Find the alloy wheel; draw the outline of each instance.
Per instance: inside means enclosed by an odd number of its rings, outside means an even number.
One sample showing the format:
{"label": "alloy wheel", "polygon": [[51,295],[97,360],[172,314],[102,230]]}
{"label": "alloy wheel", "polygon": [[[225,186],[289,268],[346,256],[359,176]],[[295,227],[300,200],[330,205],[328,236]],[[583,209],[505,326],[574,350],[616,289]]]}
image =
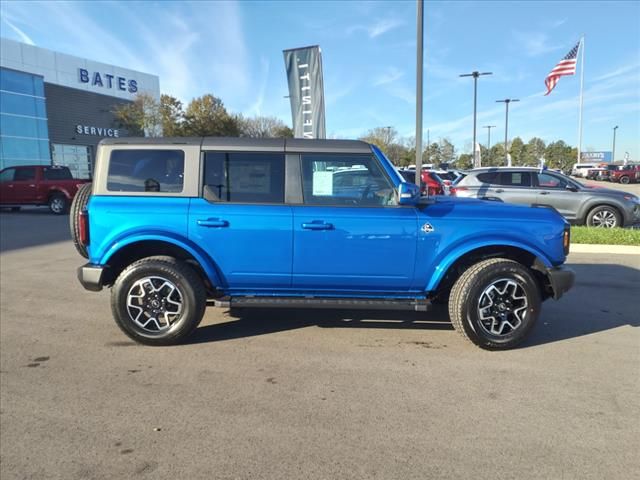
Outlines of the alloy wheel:
{"label": "alloy wheel", "polygon": [[147,276],[136,281],[131,287],[127,295],[127,311],[131,320],[140,328],[151,333],[161,333],[172,327],[183,312],[183,296],[175,284],[165,278],[154,276]]}
{"label": "alloy wheel", "polygon": [[512,333],[522,325],[529,305],[524,287],[519,281],[509,278],[502,278],[494,281],[484,289],[479,298],[477,308],[481,328],[487,333],[494,336],[504,336]]}
{"label": "alloy wheel", "polygon": [[616,216],[612,211],[608,210],[601,210],[594,214],[592,220],[592,226],[596,227],[605,228],[612,228],[616,226],[617,222]]}

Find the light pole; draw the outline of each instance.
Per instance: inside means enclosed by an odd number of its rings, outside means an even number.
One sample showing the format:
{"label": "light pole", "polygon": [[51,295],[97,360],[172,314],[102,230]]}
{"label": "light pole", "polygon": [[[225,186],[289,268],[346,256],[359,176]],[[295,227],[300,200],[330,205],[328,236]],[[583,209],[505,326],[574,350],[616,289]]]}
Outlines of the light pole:
{"label": "light pole", "polygon": [[505,140],[504,144],[505,154],[505,161],[508,167],[512,165],[508,153],[508,123],[509,103],[514,102],[519,102],[519,99],[513,99],[507,98],[503,100],[497,100],[496,103],[505,103],[506,107],[505,128]]}
{"label": "light pole", "polygon": [[496,126],[490,125],[488,126],[483,126],[484,129],[485,127],[488,131],[488,135],[487,152],[488,157],[490,158],[490,147],[491,149],[490,136],[491,128],[496,128]]}
{"label": "light pole", "polygon": [[613,129],[613,136],[612,155],[612,163],[616,162],[615,161],[615,151],[616,135],[616,131],[619,127],[616,125]]}
{"label": "light pole", "polygon": [[421,187],[422,151],[422,137],[423,103],[423,37],[424,15],[423,9],[424,5],[424,0],[417,0],[417,37],[416,76],[416,173],[415,182],[418,187]]}
{"label": "light pole", "polygon": [[472,147],[474,154],[474,168],[478,168],[480,166],[478,160],[476,156],[476,129],[477,107],[477,81],[479,76],[492,75],[492,72],[482,72],[474,71],[468,74],[459,74],[460,77],[474,77],[474,100],[473,123],[473,143]]}

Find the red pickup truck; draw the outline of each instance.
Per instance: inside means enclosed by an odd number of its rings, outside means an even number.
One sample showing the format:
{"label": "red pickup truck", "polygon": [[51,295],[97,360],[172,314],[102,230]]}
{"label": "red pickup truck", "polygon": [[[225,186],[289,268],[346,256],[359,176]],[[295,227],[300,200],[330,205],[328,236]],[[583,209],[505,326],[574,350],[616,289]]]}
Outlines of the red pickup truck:
{"label": "red pickup truck", "polygon": [[5,168],[0,173],[0,207],[7,208],[17,211],[21,205],[32,205],[41,206],[48,205],[53,214],[63,214],[67,212],[68,208],[80,185],[89,181],[74,179],[68,167],[40,165],[34,166],[21,166]]}
{"label": "red pickup truck", "polygon": [[625,184],[640,182],[640,164],[631,164],[627,165],[622,165],[611,171],[609,177],[610,181]]}

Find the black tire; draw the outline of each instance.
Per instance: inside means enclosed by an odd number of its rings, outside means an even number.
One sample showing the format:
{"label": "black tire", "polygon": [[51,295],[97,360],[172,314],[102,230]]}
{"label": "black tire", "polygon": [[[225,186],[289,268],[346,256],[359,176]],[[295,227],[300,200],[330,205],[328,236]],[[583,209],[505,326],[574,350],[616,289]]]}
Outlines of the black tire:
{"label": "black tire", "polygon": [[16,212],[20,211],[21,207],[17,206],[19,207],[11,207],[10,210],[12,212]]}
{"label": "black tire", "polygon": [[[127,336],[139,343],[153,346],[172,345],[180,343],[197,328],[203,317],[206,306],[206,291],[202,279],[189,264],[165,257],[148,257],[135,262],[122,271],[114,283],[111,294],[111,308],[116,323]],[[156,320],[152,320],[154,313],[152,303],[155,299],[159,308],[173,302],[181,302],[181,307],[172,320],[165,314],[163,320],[156,310]],[[140,303],[142,306],[128,306],[128,295],[140,293],[144,287],[145,293],[137,301],[135,295],[131,303]],[[151,293],[149,289],[150,280],[156,290]],[[170,282],[170,286],[162,288],[163,282]],[[152,278],[148,281],[137,283],[146,278]],[[145,320],[148,328],[140,324]],[[134,321],[133,314],[139,322]],[[158,325],[163,322],[167,325]]]}
{"label": "black tire", "polygon": [[60,193],[53,193],[48,200],[48,205],[50,210],[53,214],[60,215],[67,213],[69,206],[69,202],[67,198],[64,194]]}
{"label": "black tire", "polygon": [[[538,283],[529,269],[518,262],[501,258],[495,258],[481,261],[469,268],[461,275],[452,288],[449,304],[449,315],[455,329],[467,340],[484,349],[499,350],[512,348],[522,342],[533,327],[540,313],[542,300]],[[504,298],[499,303],[483,308],[487,316],[491,315],[491,308],[502,312],[491,318],[500,325],[488,324],[488,319],[483,323],[480,317],[480,308],[491,293],[498,294],[503,285]],[[491,285],[496,286],[498,290],[491,290]],[[494,328],[500,328],[500,332],[493,332]],[[506,320],[511,323],[506,323],[501,320]]]}
{"label": "black tire", "polygon": [[625,185],[630,183],[630,177],[626,175],[620,177],[619,181],[621,184],[625,184]]}
{"label": "black tire", "polygon": [[85,258],[89,258],[87,247],[79,242],[79,220],[78,218],[81,212],[85,209],[91,195],[91,183],[87,183],[80,186],[72,202],[70,209],[69,223],[71,236],[74,245],[79,254]]}
{"label": "black tire", "polygon": [[590,227],[607,228],[622,227],[622,218],[619,211],[614,207],[607,205],[602,205],[594,208],[587,214],[586,225]]}

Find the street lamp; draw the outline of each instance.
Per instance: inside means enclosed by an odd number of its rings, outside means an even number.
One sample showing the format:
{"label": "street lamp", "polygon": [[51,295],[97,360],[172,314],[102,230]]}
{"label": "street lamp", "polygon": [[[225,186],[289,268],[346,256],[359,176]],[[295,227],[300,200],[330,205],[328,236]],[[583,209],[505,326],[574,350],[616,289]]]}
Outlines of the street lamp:
{"label": "street lamp", "polygon": [[507,98],[503,100],[497,100],[496,103],[505,103],[506,108],[505,127],[505,140],[504,144],[505,154],[505,161],[508,167],[512,165],[508,153],[508,123],[509,103],[514,102],[519,102],[519,99],[513,99]]}
{"label": "street lamp", "polygon": [[613,129],[613,136],[612,155],[612,163],[616,162],[615,161],[615,151],[616,135],[616,131],[619,127],[616,125]]}
{"label": "street lamp", "polygon": [[491,128],[496,128],[496,126],[490,125],[488,126],[483,126],[484,129],[485,127],[488,131],[488,137],[487,150],[487,154],[490,155],[490,150],[491,146],[490,139],[490,134]]}
{"label": "street lamp", "polygon": [[419,188],[421,185],[422,149],[422,140],[423,134],[422,130],[423,120],[423,48],[424,38],[423,34],[424,20],[424,0],[417,0],[417,13],[416,17],[417,23],[417,40],[416,63],[416,172],[415,183]]}
{"label": "street lamp", "polygon": [[482,72],[474,71],[468,74],[459,74],[460,77],[474,77],[474,100],[473,123],[473,146],[472,146],[474,154],[474,168],[479,168],[478,159],[476,156],[476,129],[477,107],[477,81],[479,76],[492,75],[492,72]]}

